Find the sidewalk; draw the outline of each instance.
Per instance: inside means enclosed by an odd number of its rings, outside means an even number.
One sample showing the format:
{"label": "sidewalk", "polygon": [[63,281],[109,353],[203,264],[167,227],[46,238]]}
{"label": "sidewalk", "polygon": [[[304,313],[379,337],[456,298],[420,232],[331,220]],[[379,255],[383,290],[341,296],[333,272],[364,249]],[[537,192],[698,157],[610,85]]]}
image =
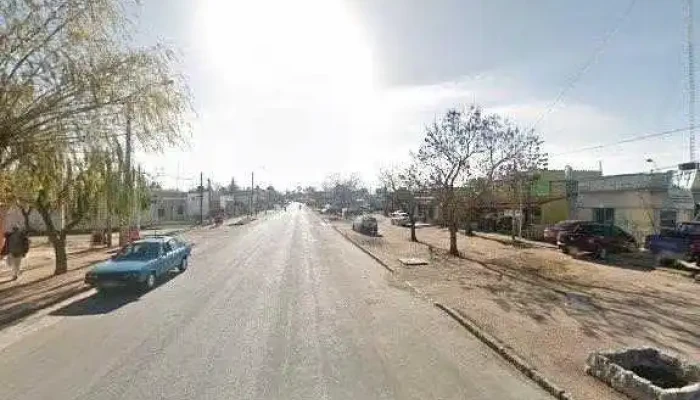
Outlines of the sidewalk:
{"label": "sidewalk", "polygon": [[[83,284],[83,278],[87,269],[95,263],[106,260],[119,247],[115,246],[110,249],[103,246],[93,247],[89,244],[90,235],[72,235],[67,238],[68,266],[68,272],[58,276],[53,275],[55,267],[53,249],[45,236],[32,237],[30,251],[27,258],[22,262],[22,272],[18,281],[11,281],[11,273],[6,267],[4,261],[0,262],[0,327],[5,324],[22,316],[72,296],[90,288]],[[163,229],[142,231],[142,235],[159,234],[176,234],[183,231],[184,227],[169,227]],[[118,243],[118,234],[113,235],[114,243]]]}
{"label": "sidewalk", "polygon": [[[497,241],[503,244],[512,244],[513,242],[511,236],[505,234],[486,232],[475,231],[474,234],[475,236]],[[515,241],[525,245],[527,247],[537,247],[542,248],[557,249],[556,245],[549,243],[543,242],[522,238],[517,238],[516,236]]]}
{"label": "sidewalk", "polygon": [[[458,246],[465,258],[454,258],[445,254],[449,244],[448,231],[435,227],[417,230],[417,237],[424,243],[410,243],[408,229],[380,223],[380,237],[370,237],[354,233],[347,223],[335,222],[335,226],[397,271],[392,277],[400,288],[409,285],[421,292],[423,296],[451,307],[506,344],[556,384],[572,394],[575,399],[601,398],[618,399],[626,398],[584,373],[585,360],[590,352],[602,349],[649,345],[678,354],[692,362],[700,362],[700,288],[690,277],[620,263],[602,264],[573,258],[546,248],[518,248],[488,239],[458,235]],[[407,268],[398,261],[398,257],[420,257],[429,261],[429,265]]]}

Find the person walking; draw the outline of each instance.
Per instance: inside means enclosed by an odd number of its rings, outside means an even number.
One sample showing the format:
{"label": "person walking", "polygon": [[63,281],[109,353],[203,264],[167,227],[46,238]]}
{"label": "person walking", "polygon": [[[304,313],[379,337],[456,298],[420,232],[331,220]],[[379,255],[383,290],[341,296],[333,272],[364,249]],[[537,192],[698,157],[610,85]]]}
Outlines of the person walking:
{"label": "person walking", "polygon": [[5,239],[2,251],[2,255],[7,256],[7,265],[11,268],[13,276],[11,280],[17,280],[19,276],[22,259],[27,255],[29,248],[29,240],[25,231],[20,230],[18,226],[14,226],[11,232],[5,233]]}

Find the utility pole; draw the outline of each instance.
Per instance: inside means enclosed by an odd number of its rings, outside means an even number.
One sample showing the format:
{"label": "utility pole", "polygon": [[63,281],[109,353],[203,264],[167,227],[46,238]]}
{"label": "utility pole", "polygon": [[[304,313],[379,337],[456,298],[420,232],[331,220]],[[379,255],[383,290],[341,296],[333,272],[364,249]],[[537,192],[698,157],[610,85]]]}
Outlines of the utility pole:
{"label": "utility pole", "polygon": [[200,181],[199,190],[200,220],[200,225],[203,225],[203,189],[204,191],[203,182],[203,172],[200,172]]}
{"label": "utility pole", "polygon": [[249,213],[252,217],[253,213],[253,200],[254,180],[254,172],[251,172],[251,178],[250,197],[250,206]]}
{"label": "utility pole", "polygon": [[[122,165],[123,177],[126,188],[127,198],[127,204],[129,204],[130,196],[133,195],[131,162],[132,154],[132,146],[131,107],[130,103],[127,101],[126,108],[125,161],[125,165]],[[125,231],[125,227],[123,226],[124,218],[120,218],[120,224],[119,245],[122,246],[130,240],[126,237],[130,235],[132,220],[132,209],[129,205],[126,218],[126,233]]]}
{"label": "utility pole", "polygon": [[208,208],[208,214],[211,214],[212,206],[212,193],[211,180],[212,179],[208,178],[208,187],[207,185],[208,191],[208,205],[207,210]]}
{"label": "utility pole", "polygon": [[688,91],[689,111],[688,115],[689,121],[689,161],[692,162],[696,160],[695,137],[695,112],[696,94],[694,65],[693,22],[693,0],[687,0],[686,7],[687,48],[688,74]]}
{"label": "utility pole", "polygon": [[144,189],[136,185],[140,183],[141,171],[141,167],[139,164],[137,171],[136,177],[137,179],[134,186],[134,210],[136,217],[136,229],[140,232],[141,210],[139,204],[139,189]]}

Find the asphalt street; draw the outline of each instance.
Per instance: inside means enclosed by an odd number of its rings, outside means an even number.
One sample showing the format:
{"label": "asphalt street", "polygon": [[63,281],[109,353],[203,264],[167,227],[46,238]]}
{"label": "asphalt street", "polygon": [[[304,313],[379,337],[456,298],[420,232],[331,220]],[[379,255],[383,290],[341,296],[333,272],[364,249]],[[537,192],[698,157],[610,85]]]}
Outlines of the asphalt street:
{"label": "asphalt street", "polygon": [[104,297],[92,294],[57,307],[10,334],[0,332],[0,399],[26,400],[191,399],[546,399],[552,398],[426,300],[391,285],[382,267],[347,241],[310,211],[296,209],[269,215],[247,225],[206,230],[194,237],[196,246],[186,273],[173,276],[145,295],[123,294]]}

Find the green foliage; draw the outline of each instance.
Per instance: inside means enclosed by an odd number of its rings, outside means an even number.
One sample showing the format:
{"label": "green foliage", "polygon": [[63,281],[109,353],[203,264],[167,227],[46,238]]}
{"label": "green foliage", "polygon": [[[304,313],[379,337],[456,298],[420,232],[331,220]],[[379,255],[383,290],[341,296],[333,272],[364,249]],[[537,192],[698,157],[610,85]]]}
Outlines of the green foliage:
{"label": "green foliage", "polygon": [[[123,224],[134,202],[134,196],[125,183],[135,181],[138,188],[136,203],[146,208],[150,201],[145,176],[133,176],[121,143],[128,126],[140,148],[151,151],[183,143],[188,131],[187,117],[191,111],[190,94],[183,76],[177,72],[175,53],[164,46],[138,47],[130,46],[132,25],[127,12],[136,0],[0,0],[0,14],[6,22],[0,28],[0,183],[2,202],[35,206],[44,218],[50,235],[59,236],[88,217],[95,218],[103,211],[119,216]],[[63,228],[53,226],[50,215],[64,209],[67,221]],[[57,269],[60,257],[65,260],[65,247],[60,255],[57,248]]]}

